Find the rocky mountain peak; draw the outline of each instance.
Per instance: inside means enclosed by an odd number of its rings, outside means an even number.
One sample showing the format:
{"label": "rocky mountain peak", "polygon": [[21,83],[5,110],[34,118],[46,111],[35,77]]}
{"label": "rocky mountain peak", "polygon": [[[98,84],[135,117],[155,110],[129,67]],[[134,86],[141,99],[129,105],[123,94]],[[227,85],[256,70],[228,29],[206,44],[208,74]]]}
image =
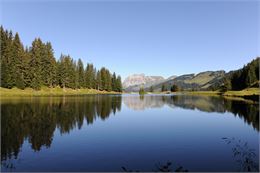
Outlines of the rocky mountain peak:
{"label": "rocky mountain peak", "polygon": [[140,74],[134,74],[129,76],[124,80],[123,85],[124,88],[127,88],[131,86],[144,85],[156,83],[156,82],[164,80],[165,79],[161,76],[146,76],[146,75],[142,73]]}

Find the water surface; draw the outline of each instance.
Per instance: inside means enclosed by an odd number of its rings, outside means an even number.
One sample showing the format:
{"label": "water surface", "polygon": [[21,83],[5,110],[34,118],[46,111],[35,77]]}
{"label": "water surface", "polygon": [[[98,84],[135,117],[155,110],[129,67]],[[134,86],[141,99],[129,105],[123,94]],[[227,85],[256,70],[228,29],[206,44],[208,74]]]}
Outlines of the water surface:
{"label": "water surface", "polygon": [[141,97],[137,95],[89,95],[87,96],[41,97],[6,99],[1,99],[1,165],[2,171],[122,171],[126,170],[157,171],[169,163],[167,169],[174,171],[178,169],[192,171],[259,171],[259,105],[252,102],[239,101],[217,97],[170,95],[148,95]]}

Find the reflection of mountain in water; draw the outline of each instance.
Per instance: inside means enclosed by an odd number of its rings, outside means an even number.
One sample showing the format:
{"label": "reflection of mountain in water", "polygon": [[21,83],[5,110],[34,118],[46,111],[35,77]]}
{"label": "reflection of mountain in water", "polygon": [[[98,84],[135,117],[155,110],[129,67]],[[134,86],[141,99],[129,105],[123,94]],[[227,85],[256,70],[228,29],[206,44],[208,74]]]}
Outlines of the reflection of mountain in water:
{"label": "reflection of mountain in water", "polygon": [[[53,139],[54,132],[56,128],[62,133],[68,133],[75,128],[81,128],[84,122],[92,124],[97,117],[98,117],[104,120],[111,114],[121,110],[122,96],[78,96],[76,97],[38,97],[17,100],[1,101],[1,160],[5,160],[13,157],[17,158],[19,152],[24,140],[28,140],[33,150],[37,151],[41,150],[42,146],[50,147]],[[143,110],[147,108],[160,108],[166,105],[173,108],[176,107],[180,107],[186,109],[196,109],[207,112],[218,112],[223,113],[227,111],[239,116],[239,117],[259,131],[259,109],[258,104],[250,104],[246,102],[225,99],[220,97],[192,96],[158,96],[160,95],[154,96],[149,95],[142,97],[130,95],[132,96],[124,96],[123,99],[124,104],[135,110]]]}
{"label": "reflection of mountain in water", "polygon": [[207,96],[195,96],[173,95],[169,96],[155,95],[148,95],[143,98],[136,96],[123,97],[123,101],[125,105],[130,108],[136,110],[143,110],[147,108],[159,108],[163,106],[163,105],[167,105],[172,108],[176,107],[180,107],[184,109],[196,109],[205,112],[220,112],[218,113],[230,112],[239,117],[244,119],[244,121],[251,125],[259,131],[259,109],[258,104],[254,104],[247,102],[235,100],[226,99],[222,97],[214,96],[211,97]]}
{"label": "reflection of mountain in water", "polygon": [[143,110],[147,108],[159,108],[164,106],[165,102],[163,102],[161,97],[150,95],[146,96],[132,95],[128,95],[130,96],[123,97],[123,101],[126,106],[134,110]]}
{"label": "reflection of mountain in water", "polygon": [[1,160],[4,160],[13,156],[16,158],[25,139],[29,141],[33,150],[40,151],[42,146],[50,147],[55,129],[58,128],[61,133],[69,133],[74,128],[81,128],[85,119],[88,124],[92,124],[96,118],[106,119],[111,114],[121,110],[121,96],[89,96],[83,97],[55,97],[37,98],[7,101],[2,101],[1,106]]}

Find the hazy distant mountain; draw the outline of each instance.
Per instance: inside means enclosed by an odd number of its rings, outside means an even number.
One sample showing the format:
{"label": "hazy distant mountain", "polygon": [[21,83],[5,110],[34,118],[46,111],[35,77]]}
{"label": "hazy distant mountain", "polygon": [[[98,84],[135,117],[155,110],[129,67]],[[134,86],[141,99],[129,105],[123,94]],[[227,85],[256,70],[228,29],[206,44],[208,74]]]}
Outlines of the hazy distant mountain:
{"label": "hazy distant mountain", "polygon": [[125,91],[139,91],[140,87],[143,86],[144,88],[161,83],[162,82],[165,80],[163,77],[159,76],[145,76],[145,74],[135,74],[130,76],[129,76],[125,79],[123,83],[123,87]]}
{"label": "hazy distant mountain", "polygon": [[179,76],[174,75],[172,76],[170,76],[170,77],[166,79],[166,81],[174,79]]}
{"label": "hazy distant mountain", "polygon": [[[196,75],[194,74],[188,74],[179,76],[172,79],[168,80],[165,81],[153,86],[154,90],[156,91],[160,91],[163,84],[164,85],[165,85],[168,90],[170,90],[170,88],[173,84],[177,85],[183,89],[188,90],[195,89],[204,90],[209,89],[209,88],[217,83],[221,82],[225,75],[225,71],[205,71],[207,72],[202,72]],[[148,90],[148,88],[145,89]]]}
{"label": "hazy distant mountain", "polygon": [[150,87],[153,86],[154,91],[160,91],[162,86],[164,84],[169,91],[170,89],[173,84],[177,85],[183,89],[188,90],[196,89],[201,90],[206,90],[214,86],[218,86],[223,83],[223,79],[225,75],[225,71],[207,71],[196,74],[187,74],[179,76],[172,76],[166,79],[160,76],[146,76],[143,74],[135,74],[128,77],[127,77],[123,83],[123,87],[126,92],[135,92],[139,91],[140,87],[143,86],[146,91],[149,91]]}

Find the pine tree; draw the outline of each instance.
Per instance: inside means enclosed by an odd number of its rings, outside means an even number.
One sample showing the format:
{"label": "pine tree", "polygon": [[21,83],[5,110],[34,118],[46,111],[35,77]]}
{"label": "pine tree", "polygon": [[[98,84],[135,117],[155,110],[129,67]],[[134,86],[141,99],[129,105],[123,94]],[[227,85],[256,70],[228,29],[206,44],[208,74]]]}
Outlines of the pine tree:
{"label": "pine tree", "polygon": [[221,92],[225,92],[232,89],[231,81],[227,78],[225,78],[224,81],[224,83],[222,87],[220,88]]}
{"label": "pine tree", "polygon": [[21,89],[23,89],[25,88],[24,73],[25,75],[24,62],[24,51],[23,46],[20,40],[18,33],[16,33],[14,38],[12,48],[13,48],[12,55],[12,61],[13,69],[14,73],[13,73],[15,81],[15,86]]}
{"label": "pine tree", "polygon": [[31,56],[30,57],[30,53],[28,47],[26,47],[24,53],[23,57],[24,59],[23,67],[24,69],[24,79],[25,87],[31,87],[31,77],[30,79],[31,75],[30,75],[31,73],[29,64]]}
{"label": "pine tree", "polygon": [[179,87],[176,85],[172,85],[171,90],[171,92],[175,92],[179,91]]}
{"label": "pine tree", "polygon": [[60,87],[62,87],[64,90],[68,84],[68,71],[67,71],[68,69],[66,65],[67,63],[64,61],[68,61],[67,57],[63,55],[61,55],[59,60],[57,64],[57,74]]}
{"label": "pine tree", "polygon": [[75,89],[79,88],[79,77],[77,71],[77,65],[76,61],[72,60],[73,61],[72,70],[72,88]]}
{"label": "pine tree", "polygon": [[2,54],[1,55],[2,59],[1,66],[2,79],[2,83],[3,87],[10,88],[11,88],[15,86],[15,73],[13,55],[13,38],[11,30],[9,33],[6,29],[5,33],[5,37],[3,39],[4,46],[3,50],[0,51],[4,53]]}
{"label": "pine tree", "polygon": [[253,65],[251,66],[249,66],[246,78],[246,83],[247,87],[250,87],[251,83],[252,85],[256,80],[257,82],[257,78],[255,73],[255,69]]}
{"label": "pine tree", "polygon": [[93,88],[95,87],[94,83],[95,77],[95,72],[93,64],[90,64],[88,63],[86,68],[85,77],[86,88]]}
{"label": "pine tree", "polygon": [[41,48],[42,53],[41,62],[41,77],[44,85],[49,87],[53,87],[53,86],[56,82],[56,61],[54,55],[54,54],[51,43],[49,42],[45,43],[47,44],[42,44],[42,48]]}
{"label": "pine tree", "polygon": [[97,80],[96,79],[97,75],[97,71],[95,67],[92,72],[92,79],[91,88],[95,89],[96,88],[96,84]]}
{"label": "pine tree", "polygon": [[0,59],[1,65],[1,87],[8,87],[7,81],[8,67],[8,62],[9,56],[8,58],[8,53],[7,53],[9,49],[8,49],[10,45],[8,44],[9,42],[8,36],[8,32],[4,30],[2,26],[1,25],[0,31],[1,33],[0,37],[1,43],[1,54],[0,58],[2,59]]}
{"label": "pine tree", "polygon": [[77,87],[74,85],[76,85],[75,80],[76,82],[75,76],[76,78],[75,73],[76,75],[75,70],[75,68],[74,63],[72,58],[68,55],[69,56],[65,56],[64,61],[65,71],[66,71],[65,74],[66,74],[65,79],[65,86],[69,88],[73,88]]}
{"label": "pine tree", "polygon": [[85,80],[84,67],[83,63],[81,59],[79,59],[77,64],[78,78],[79,82],[79,86],[80,88],[84,88],[85,86]]}
{"label": "pine tree", "polygon": [[60,59],[56,61],[51,43],[49,42],[43,43],[40,38],[36,38],[32,43],[30,48],[24,48],[17,32],[13,38],[12,31],[5,31],[1,25],[0,30],[1,52],[0,62],[1,64],[1,87],[9,88],[16,87],[23,89],[26,87],[30,87],[37,90],[43,86],[52,87],[58,85],[65,89],[66,87],[75,89],[78,88],[95,88],[100,90],[115,91],[122,91],[122,85],[120,76],[116,77],[115,73],[112,74],[104,67],[97,71],[92,64],[87,64],[86,70],[84,70],[84,65],[80,58],[77,63],[68,55],[61,55]]}
{"label": "pine tree", "polygon": [[116,90],[114,91],[121,92],[122,92],[123,89],[122,88],[121,76],[118,75],[116,81]]}
{"label": "pine tree", "polygon": [[103,90],[102,85],[101,73],[98,69],[96,77],[96,89],[99,90]]}
{"label": "pine tree", "polygon": [[30,51],[30,60],[29,64],[30,68],[31,84],[31,87],[34,89],[38,90],[40,89],[43,82],[42,81],[42,65],[41,67],[42,49],[43,44],[42,41],[38,38],[36,38],[33,42]]}
{"label": "pine tree", "polygon": [[117,91],[117,80],[115,72],[114,72],[112,76],[111,83],[112,87],[112,91]]}
{"label": "pine tree", "polygon": [[107,81],[106,85],[107,91],[111,91],[112,89],[112,80],[111,82],[112,78],[111,75],[109,71],[110,70],[106,70],[106,81]]}
{"label": "pine tree", "polygon": [[162,92],[167,91],[165,84],[163,84],[161,88],[161,90]]}
{"label": "pine tree", "polygon": [[100,71],[101,75],[101,88],[100,86],[101,90],[107,90],[107,81],[106,74],[106,70],[103,66]]}

